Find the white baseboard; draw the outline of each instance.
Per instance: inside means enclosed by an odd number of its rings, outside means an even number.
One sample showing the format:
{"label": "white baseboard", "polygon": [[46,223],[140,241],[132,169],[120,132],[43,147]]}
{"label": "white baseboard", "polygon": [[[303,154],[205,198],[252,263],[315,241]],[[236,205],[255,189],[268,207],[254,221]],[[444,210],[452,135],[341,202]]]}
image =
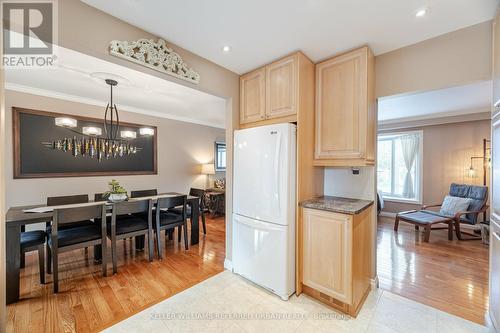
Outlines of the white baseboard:
{"label": "white baseboard", "polygon": [[370,279],[370,282],[371,290],[374,290],[379,288],[379,281],[378,276],[375,276],[375,278]]}
{"label": "white baseboard", "polygon": [[380,216],[385,217],[394,218],[396,217],[396,213],[391,212],[387,212],[381,211],[379,215]]}
{"label": "white baseboard", "polygon": [[233,265],[231,260],[228,260],[227,257],[224,261],[224,268],[230,271],[233,271]]}
{"label": "white baseboard", "polygon": [[486,326],[489,326],[489,332],[492,333],[499,333],[500,331],[500,327],[496,327],[498,326],[493,317],[490,311],[488,311],[487,320],[488,321]]}

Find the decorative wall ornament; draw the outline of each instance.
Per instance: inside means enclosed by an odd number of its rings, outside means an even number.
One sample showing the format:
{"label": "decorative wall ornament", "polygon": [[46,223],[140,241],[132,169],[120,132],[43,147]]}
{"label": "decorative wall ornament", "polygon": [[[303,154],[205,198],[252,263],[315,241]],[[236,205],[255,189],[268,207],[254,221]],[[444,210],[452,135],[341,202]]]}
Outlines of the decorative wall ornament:
{"label": "decorative wall ornament", "polygon": [[190,82],[198,84],[200,80],[200,75],[185,64],[179,54],[167,46],[164,40],[160,39],[156,42],[146,39],[141,39],[131,42],[114,40],[110,42],[110,54],[145,66]]}

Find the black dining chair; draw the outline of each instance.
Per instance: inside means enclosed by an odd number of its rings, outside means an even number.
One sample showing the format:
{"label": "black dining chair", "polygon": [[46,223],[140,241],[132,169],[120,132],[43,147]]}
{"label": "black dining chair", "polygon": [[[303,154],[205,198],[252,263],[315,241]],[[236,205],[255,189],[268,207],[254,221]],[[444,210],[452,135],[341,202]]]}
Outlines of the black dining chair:
{"label": "black dining chair", "polygon": [[[74,204],[87,203],[89,202],[88,194],[79,194],[76,195],[48,197],[46,202],[47,206],[58,206]],[[94,223],[89,220],[82,220],[70,225],[62,225],[58,228],[61,230],[69,228],[84,226],[92,225]],[[48,236],[51,232],[51,221],[46,222],[46,232]],[[49,259],[50,255],[50,249],[51,248],[47,247],[47,262],[50,263]],[[51,274],[51,266],[49,263],[47,266],[47,273]],[[89,250],[85,246],[85,251]]]}
{"label": "black dining chair", "polygon": [[[157,189],[148,189],[144,190],[139,190],[131,191],[130,197],[133,198],[156,196],[158,193]],[[139,237],[135,237],[136,249],[136,251],[142,251],[144,248],[144,244],[145,238],[142,236],[137,236]],[[145,219],[148,216],[144,216]]]}
{"label": "black dining chair", "polygon": [[139,190],[131,191],[131,193],[130,197],[132,198],[147,197],[152,196],[156,196],[158,193],[157,189],[149,189],[147,190]]}
{"label": "black dining chair", "polygon": [[[199,213],[201,217],[202,221],[203,229],[203,233],[206,234],[206,230],[205,213],[206,210],[205,205],[205,190],[201,189],[194,188],[190,188],[189,195],[194,196],[199,198],[199,206],[200,210]],[[169,210],[180,214],[182,209],[182,207],[176,207],[171,209]],[[191,206],[187,206],[187,214],[191,219],[192,214],[191,210]]]}
{"label": "black dining chair", "polygon": [[[185,250],[188,250],[187,221],[186,207],[187,207],[187,195],[179,195],[170,197],[158,198],[156,208],[156,221],[155,227],[158,251],[158,257],[162,259],[162,250],[160,233],[162,229],[166,231],[173,230],[178,226],[178,238],[179,244],[181,239],[181,233],[183,230]],[[181,206],[181,213],[169,211],[171,208]]]}
{"label": "black dining chair", "polygon": [[[65,252],[81,248],[98,245],[102,245],[102,275],[107,276],[107,263],[105,259],[107,250],[106,241],[106,224],[100,222],[106,220],[106,205],[101,203],[97,203],[82,207],[55,209],[53,215],[51,232],[48,236],[48,248],[50,252],[51,261],[48,261],[48,267],[52,262],[54,290],[55,294],[59,291],[58,279],[58,262],[59,254]],[[80,221],[92,220],[93,218],[96,222],[89,225],[79,225]],[[60,229],[60,226],[69,228]],[[71,227],[71,225],[77,225],[77,227]]]}
{"label": "black dining chair", "polygon": [[153,204],[151,199],[143,199],[145,200],[135,199],[137,200],[126,201],[114,204],[113,207],[111,221],[107,223],[107,234],[111,241],[112,260],[113,268],[113,273],[117,273],[117,254],[116,241],[122,239],[139,236],[143,237],[148,236],[149,254],[149,261],[153,261],[153,233],[152,210]]}
{"label": "black dining chair", "polygon": [[20,237],[21,257],[21,267],[24,268],[25,266],[25,253],[37,250],[38,254],[40,281],[41,285],[45,283],[45,251],[44,251],[46,239],[46,232],[41,230],[36,230],[32,231],[22,232]]}

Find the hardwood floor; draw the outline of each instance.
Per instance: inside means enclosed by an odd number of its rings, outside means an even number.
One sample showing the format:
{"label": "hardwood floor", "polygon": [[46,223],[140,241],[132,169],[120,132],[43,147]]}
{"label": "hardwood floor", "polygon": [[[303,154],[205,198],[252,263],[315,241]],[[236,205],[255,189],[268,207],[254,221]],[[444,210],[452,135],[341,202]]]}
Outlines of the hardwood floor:
{"label": "hardwood floor", "polygon": [[401,223],[397,234],[393,231],[394,219],[383,217],[379,218],[378,229],[377,270],[381,288],[422,303],[480,324],[484,324],[488,305],[488,246],[484,245],[479,241],[447,241],[447,230],[432,230],[429,243],[424,243],[419,237],[419,232],[415,231],[413,225]]}
{"label": "hardwood floor", "polygon": [[93,265],[92,248],[86,257],[83,249],[62,254],[60,261],[60,292],[55,296],[52,290],[51,275],[47,275],[47,284],[39,285],[38,264],[35,252],[26,256],[26,268],[21,270],[21,301],[8,306],[7,332],[93,332],[98,331],[130,316],[149,306],[167,298],[222,271],[225,254],[225,223],[222,217],[214,219],[207,218],[207,235],[203,236],[200,220],[200,243],[184,251],[182,243],[178,245],[176,233],[164,249],[162,262],[155,259],[151,264],[147,257],[147,251],[132,253],[130,240],[120,241],[118,247],[118,274],[113,276],[111,265],[108,266],[108,277],[101,277],[101,265]]}

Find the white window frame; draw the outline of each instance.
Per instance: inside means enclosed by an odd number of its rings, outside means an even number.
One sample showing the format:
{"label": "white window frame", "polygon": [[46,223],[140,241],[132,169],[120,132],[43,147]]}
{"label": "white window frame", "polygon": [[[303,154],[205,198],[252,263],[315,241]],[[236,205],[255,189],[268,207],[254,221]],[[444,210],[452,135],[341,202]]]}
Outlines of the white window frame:
{"label": "white window frame", "polygon": [[[389,194],[382,191],[383,198],[384,200],[392,202],[408,203],[417,204],[422,204],[423,200],[423,149],[424,139],[423,130],[417,130],[413,131],[391,132],[385,133],[381,133],[377,135],[377,148],[380,138],[398,136],[415,134],[419,136],[419,148],[417,165],[418,169],[416,172],[418,178],[417,187],[418,185],[417,199],[409,199],[395,196],[391,193]],[[392,170],[394,170],[394,158],[395,160],[394,151],[394,146],[392,152]],[[391,182],[392,188],[394,185],[394,171],[391,174],[392,179]],[[378,169],[378,159],[377,161],[377,171]],[[378,185],[378,178],[377,183]]]}

